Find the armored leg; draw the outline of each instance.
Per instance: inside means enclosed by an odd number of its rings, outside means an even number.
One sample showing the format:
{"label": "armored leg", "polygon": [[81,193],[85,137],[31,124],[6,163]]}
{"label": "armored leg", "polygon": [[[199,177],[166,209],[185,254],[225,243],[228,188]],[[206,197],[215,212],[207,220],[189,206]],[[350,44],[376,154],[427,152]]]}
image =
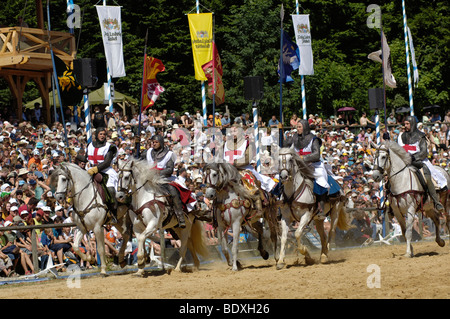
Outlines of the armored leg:
{"label": "armored leg", "polygon": [[110,207],[110,211],[112,216],[112,221],[113,223],[117,223],[117,213],[118,201],[117,203],[115,188],[113,187],[108,187],[108,193],[109,191],[113,203]]}
{"label": "armored leg", "polygon": [[174,186],[167,184],[166,183],[165,187],[168,192],[172,197],[174,206],[174,212],[177,217],[179,223],[179,227],[181,228],[185,228],[186,226],[184,216],[183,206],[180,197],[178,190]]}

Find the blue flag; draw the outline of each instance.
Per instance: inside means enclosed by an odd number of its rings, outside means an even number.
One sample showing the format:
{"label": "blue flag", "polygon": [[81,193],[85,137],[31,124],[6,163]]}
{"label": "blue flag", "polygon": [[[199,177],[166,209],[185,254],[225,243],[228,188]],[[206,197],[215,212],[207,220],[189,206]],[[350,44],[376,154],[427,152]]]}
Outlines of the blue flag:
{"label": "blue flag", "polygon": [[[300,65],[300,53],[297,44],[292,41],[287,32],[283,30],[283,41],[282,64],[279,60],[278,70],[277,72],[282,83],[290,82],[294,81],[291,75],[292,71],[298,69]],[[280,64],[282,69],[282,74],[280,77]]]}

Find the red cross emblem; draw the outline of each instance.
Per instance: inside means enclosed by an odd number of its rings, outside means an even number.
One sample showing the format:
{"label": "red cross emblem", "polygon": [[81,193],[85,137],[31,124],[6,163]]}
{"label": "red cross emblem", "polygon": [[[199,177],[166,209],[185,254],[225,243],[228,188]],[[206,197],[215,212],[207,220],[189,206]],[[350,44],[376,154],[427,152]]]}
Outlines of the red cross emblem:
{"label": "red cross emblem", "polygon": [[407,144],[402,147],[404,148],[406,152],[411,151],[416,151],[417,149],[415,145],[411,145]]}
{"label": "red cross emblem", "polygon": [[307,152],[303,151],[303,149],[299,151],[298,154],[302,156],[311,154],[311,152]]}
{"label": "red cross emblem", "polygon": [[104,157],[103,155],[99,155],[98,152],[99,149],[97,148],[94,149],[94,154],[88,156],[88,160],[93,161],[94,165],[98,165],[97,164],[104,161]]}
{"label": "red cross emblem", "polygon": [[242,151],[240,150],[228,150],[230,151],[226,151],[225,154],[227,156],[229,156],[230,160],[229,158],[229,163],[232,164],[233,164],[234,160],[234,156],[237,155],[241,155],[242,153]]}

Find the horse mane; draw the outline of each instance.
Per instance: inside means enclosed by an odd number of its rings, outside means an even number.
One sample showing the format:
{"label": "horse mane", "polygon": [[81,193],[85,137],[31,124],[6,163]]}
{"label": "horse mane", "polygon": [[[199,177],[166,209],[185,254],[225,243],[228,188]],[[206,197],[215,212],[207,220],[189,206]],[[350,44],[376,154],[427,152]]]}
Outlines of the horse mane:
{"label": "horse mane", "polygon": [[386,140],[381,143],[387,148],[387,149],[395,153],[406,165],[410,165],[412,160],[411,157],[407,151],[395,141],[387,140]]}
{"label": "horse mane", "polygon": [[86,170],[77,165],[73,163],[67,162],[62,162],[57,168],[52,171],[48,177],[47,182],[48,180],[48,186],[52,187],[56,187],[58,180],[58,175],[62,174],[67,175],[65,171],[61,168],[65,166],[70,169],[78,171],[77,173],[85,174],[86,175],[88,174]]}
{"label": "horse mane", "polygon": [[151,189],[157,193],[166,193],[162,185],[169,183],[169,180],[161,176],[158,170],[154,169],[151,169],[151,167],[146,160],[138,159],[132,157],[126,161],[132,162],[134,168],[138,173],[134,174],[136,179],[142,184],[147,182],[146,187],[149,185]]}
{"label": "horse mane", "polygon": [[303,177],[313,180],[315,179],[314,174],[314,169],[304,161],[303,161],[297,153],[293,148],[286,148],[286,147],[280,149],[279,154],[287,154],[291,155],[299,168],[299,170]]}

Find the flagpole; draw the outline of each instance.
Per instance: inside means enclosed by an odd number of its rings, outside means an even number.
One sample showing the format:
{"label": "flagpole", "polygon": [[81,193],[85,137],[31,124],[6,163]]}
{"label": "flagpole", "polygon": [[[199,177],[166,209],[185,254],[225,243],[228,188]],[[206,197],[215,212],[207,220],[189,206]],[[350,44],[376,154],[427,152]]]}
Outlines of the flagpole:
{"label": "flagpole", "polygon": [[[302,100],[303,118],[305,120],[307,120],[307,116],[306,101],[306,93],[304,81],[304,75],[301,75],[301,86]],[[296,13],[298,16],[299,12],[299,2],[300,1],[296,0]]]}
{"label": "flagpole", "polygon": [[145,39],[144,54],[143,64],[142,79],[141,97],[140,102],[139,116],[138,129],[138,137],[135,141],[136,145],[136,158],[140,158],[140,149],[141,129],[141,120],[143,104],[144,90],[145,85],[144,80],[145,82],[146,57],[147,44],[148,36],[148,29],[147,27]]}
{"label": "flagpole", "polygon": [[413,94],[410,67],[410,61],[408,45],[407,21],[405,2],[405,0],[402,0],[403,21],[404,27],[405,48],[406,56],[407,73],[408,79],[409,105],[410,103],[410,116],[414,116]]}
{"label": "flagpole", "polygon": [[[382,60],[383,88],[383,103],[385,123],[385,131],[388,132],[387,120],[386,113],[386,90],[385,79],[384,64],[383,41],[382,13],[380,9],[380,31]],[[383,237],[387,236],[386,235],[386,231],[389,226],[389,217],[385,208],[383,211],[383,229],[382,227]],[[384,191],[383,179],[381,179],[379,187],[380,195],[380,207],[383,207],[385,202]],[[376,111],[376,118],[378,121],[378,127],[379,125],[379,121],[378,108]],[[377,143],[379,147],[381,144],[381,138],[377,138]]]}
{"label": "flagpole", "polygon": [[282,64],[283,62],[283,29],[284,9],[283,4],[281,4],[280,15],[280,21],[281,19],[280,26],[280,59],[279,63],[280,73],[280,120],[279,135],[280,147],[284,146],[283,145],[283,132],[282,125],[283,121],[282,102],[282,80],[284,77],[284,69]]}

